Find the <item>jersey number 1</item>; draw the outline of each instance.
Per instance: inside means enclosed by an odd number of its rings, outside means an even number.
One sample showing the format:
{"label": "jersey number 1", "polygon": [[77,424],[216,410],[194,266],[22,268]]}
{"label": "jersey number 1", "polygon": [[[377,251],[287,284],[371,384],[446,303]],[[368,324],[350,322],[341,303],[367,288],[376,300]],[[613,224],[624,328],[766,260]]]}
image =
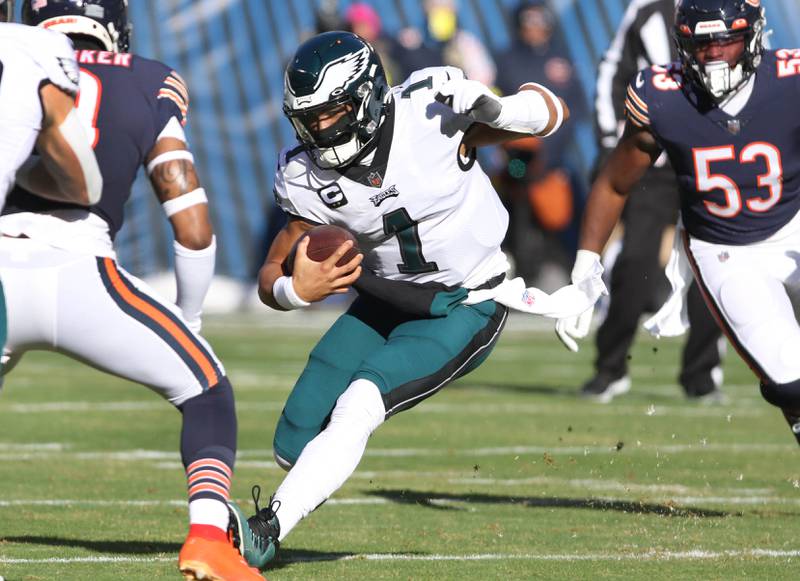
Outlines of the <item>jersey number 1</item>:
{"label": "jersey number 1", "polygon": [[410,216],[405,208],[400,208],[382,216],[385,235],[397,235],[403,263],[397,265],[400,273],[407,274],[418,274],[437,271],[438,267],[436,263],[426,261],[422,253],[421,242],[418,230],[418,224]]}

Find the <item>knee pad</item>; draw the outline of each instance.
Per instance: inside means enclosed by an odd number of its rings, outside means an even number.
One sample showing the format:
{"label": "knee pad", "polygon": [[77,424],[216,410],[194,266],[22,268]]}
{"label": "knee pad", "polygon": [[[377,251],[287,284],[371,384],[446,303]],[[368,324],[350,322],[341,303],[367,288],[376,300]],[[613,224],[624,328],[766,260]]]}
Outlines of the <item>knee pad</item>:
{"label": "knee pad", "polygon": [[322,431],[323,426],[309,427],[305,427],[298,425],[290,420],[284,411],[279,420],[276,429],[273,442],[273,455],[276,462],[281,468],[288,471],[294,464],[307,444]]}
{"label": "knee pad", "polygon": [[762,395],[766,401],[773,405],[783,409],[787,408],[792,409],[800,408],[800,380],[796,380],[791,382],[782,384],[778,384],[766,381],[761,383],[761,391]]}
{"label": "knee pad", "polygon": [[293,418],[284,410],[276,428],[273,444],[273,454],[277,464],[285,470],[289,470],[297,460],[307,444],[330,424],[345,424],[362,427],[370,433],[382,423],[385,417],[385,408],[380,391],[374,383],[363,379],[354,380],[338,399],[334,408],[329,417],[320,425],[301,425],[302,418],[298,416]]}

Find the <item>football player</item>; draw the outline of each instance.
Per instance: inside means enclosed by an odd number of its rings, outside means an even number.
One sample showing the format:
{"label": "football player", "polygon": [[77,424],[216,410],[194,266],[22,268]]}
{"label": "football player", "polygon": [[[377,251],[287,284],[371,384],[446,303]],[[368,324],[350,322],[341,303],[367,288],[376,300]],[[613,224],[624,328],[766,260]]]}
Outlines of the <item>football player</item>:
{"label": "football player", "polygon": [[[103,183],[94,153],[79,121],[74,102],[78,89],[78,68],[70,41],[59,34],[10,23],[13,18],[13,2],[0,0],[0,210],[4,206],[7,193],[16,180],[26,183],[29,189],[52,199],[87,205],[99,201]],[[0,349],[4,345],[6,336],[6,313],[2,285],[0,285]],[[39,155],[36,159],[28,159],[35,145]]]}
{"label": "football player", "polygon": [[[795,104],[800,94],[800,50],[765,50],[762,41],[765,24],[764,9],[758,0],[681,0],[677,6],[673,34],[681,61],[640,71],[628,88],[626,102],[627,121],[624,134],[593,185],[582,225],[580,252],[571,276],[580,277],[584,269],[596,262],[625,203],[626,194],[663,150],[667,153],[680,183],[682,227],[676,237],[681,255],[669,272],[675,290],[686,291],[685,280],[692,272],[720,326],[759,379],[763,398],[781,409],[800,443],[800,357],[800,329],[791,304],[799,294],[798,253],[800,246],[800,153],[797,148],[800,123]],[[679,293],[654,320],[653,330],[674,325],[685,328]],[[580,336],[575,319],[557,322],[559,332]]]}
{"label": "football player", "polygon": [[[7,353],[10,368],[29,348],[57,350],[97,368],[148,386],[170,401],[182,413],[181,453],[188,483],[190,532],[179,554],[179,568],[187,579],[261,579],[227,540],[228,500],[236,447],[236,421],[233,391],[224,369],[207,342],[199,334],[201,305],[214,270],[215,243],[209,219],[206,194],[199,184],[183,128],[187,118],[189,95],[183,79],[167,65],[129,53],[130,29],[126,0],[26,0],[22,5],[22,22],[65,34],[73,40],[80,69],[79,115],[90,135],[104,180],[103,199],[89,210],[28,195],[21,189],[12,191],[0,223],[4,236],[0,242],[0,274],[6,284],[10,316]],[[123,223],[123,209],[139,167],[144,167],[174,232],[178,297],[176,306],[160,298],[116,262],[112,240]]]}
{"label": "football player", "polygon": [[[290,471],[266,507],[258,508],[258,488],[253,488],[257,514],[247,521],[243,512],[234,506],[240,547],[251,565],[262,567],[275,556],[279,544],[297,524],[342,485],[357,467],[371,433],[392,415],[411,408],[476,367],[489,356],[507,319],[507,308],[492,299],[466,305],[460,291],[495,288],[502,283],[508,264],[500,248],[509,218],[489,180],[475,160],[475,147],[525,135],[550,136],[569,115],[564,103],[545,87],[532,83],[512,96],[497,98],[484,84],[466,79],[460,68],[440,67],[417,70],[401,85],[389,88],[380,60],[370,45],[352,33],[327,32],[307,40],[297,50],[285,73],[284,112],[296,130],[298,144],[279,154],[274,196],[290,218],[272,245],[260,273],[259,293],[263,303],[280,310],[299,309],[356,285],[361,295],[317,343],[281,414],[274,437],[274,451],[277,464]],[[353,244],[347,241],[324,262],[312,262],[306,255],[308,237],[300,241],[291,276],[284,276],[282,263],[301,234],[318,224],[335,224],[353,231],[363,252],[342,267],[335,265]]]}

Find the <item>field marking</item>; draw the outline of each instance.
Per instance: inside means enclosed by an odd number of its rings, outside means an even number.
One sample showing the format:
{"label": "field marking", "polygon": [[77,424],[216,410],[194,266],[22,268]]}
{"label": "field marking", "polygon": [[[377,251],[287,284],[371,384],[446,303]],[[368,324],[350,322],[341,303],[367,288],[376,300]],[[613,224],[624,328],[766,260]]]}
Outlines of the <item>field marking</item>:
{"label": "field marking", "polygon": [[[129,500],[124,499],[114,500],[86,499],[18,499],[16,500],[0,500],[0,508],[33,506],[62,507],[80,506],[87,507],[155,507],[166,506],[171,507],[188,505],[188,499],[176,500]],[[328,505],[379,505],[390,504],[390,500],[383,498],[342,498],[338,499],[333,498],[326,501]]]}
{"label": "field marking", "polygon": [[[800,557],[800,550],[782,550],[757,548],[744,550],[705,550],[697,549],[689,551],[651,550],[642,552],[573,554],[569,553],[533,554],[493,553],[453,555],[441,554],[431,554],[427,555],[395,553],[380,554],[324,555],[305,557],[285,558],[284,563],[307,563],[331,561],[374,561],[378,562],[395,561],[487,561],[510,560],[578,562],[593,561],[626,561],[637,560],[660,561],[701,560],[740,558],[780,559]],[[87,557],[53,557],[41,559],[0,557],[0,564],[12,565],[29,564],[115,563],[151,563],[174,562],[176,557],[138,557],[91,556]]]}
{"label": "field marking", "polygon": [[[704,417],[733,420],[737,417],[761,417],[769,415],[772,411],[766,404],[754,407],[751,400],[748,405],[702,406],[677,407],[669,405],[617,404],[610,406],[592,405],[592,414],[602,416],[695,417]],[[576,414],[575,403],[579,401],[576,397],[574,402],[564,403],[442,403],[427,401],[415,409],[415,414],[446,414],[469,413],[484,415],[489,414],[502,414],[549,416],[556,414],[572,416]],[[106,402],[72,401],[0,404],[0,413],[27,414],[47,413],[134,412],[171,411],[171,406],[164,401],[118,401]],[[240,401],[238,407],[240,413],[281,411],[285,405],[282,401]],[[245,391],[254,392],[255,388],[249,385]],[[278,391],[273,388],[265,388],[264,391]],[[736,403],[749,403],[739,399]]]}
{"label": "field marking", "polygon": [[[471,457],[537,455],[578,455],[607,454],[652,453],[658,457],[662,454],[705,453],[727,452],[732,453],[775,453],[796,450],[796,446],[791,444],[757,443],[717,443],[700,442],[692,444],[634,444],[626,446],[619,451],[615,445],[601,446],[512,446],[473,448],[387,448],[367,449],[365,455],[371,457],[394,458],[423,457]],[[178,452],[138,449],[122,451],[70,451],[66,449],[19,451],[4,452],[0,447],[0,461],[25,461],[38,459],[65,458],[85,460],[154,461],[176,461],[180,458]],[[244,460],[265,458],[270,460],[273,456],[271,448],[262,450],[238,450],[237,457]]]}
{"label": "field marking", "polygon": [[[127,507],[179,507],[187,505],[187,499],[179,500],[140,500],[120,499],[116,500],[82,499],[17,499],[15,500],[0,500],[0,508],[28,507],[54,507],[58,508],[79,506],[88,508]],[[775,496],[699,496],[685,496],[672,496],[648,497],[648,502],[668,502],[683,506],[687,505],[724,504],[748,506],[774,504],[800,506],[800,498],[790,498]],[[379,497],[355,497],[351,498],[332,498],[327,501],[326,505],[343,506],[363,506],[384,505],[392,503],[391,499]],[[432,504],[455,506],[470,504],[468,500],[456,498],[438,498],[434,492],[428,498]],[[592,496],[588,500],[600,502],[629,502],[639,500],[635,498],[615,496]],[[464,497],[468,497],[473,492],[465,492]],[[543,500],[551,497],[542,495]],[[518,504],[524,505],[524,500]],[[476,504],[482,504],[479,500]],[[233,499],[239,501],[243,499]]]}

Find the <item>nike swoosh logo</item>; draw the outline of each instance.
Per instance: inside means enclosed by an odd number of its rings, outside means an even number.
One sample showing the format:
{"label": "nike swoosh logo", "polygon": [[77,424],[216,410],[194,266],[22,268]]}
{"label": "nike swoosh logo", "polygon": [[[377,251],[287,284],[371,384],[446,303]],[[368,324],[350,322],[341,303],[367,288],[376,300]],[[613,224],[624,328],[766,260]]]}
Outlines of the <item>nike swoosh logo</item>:
{"label": "nike swoosh logo", "polygon": [[642,71],[641,73],[640,71],[637,75],[635,83],[636,83],[636,88],[641,88],[644,84],[644,80]]}

